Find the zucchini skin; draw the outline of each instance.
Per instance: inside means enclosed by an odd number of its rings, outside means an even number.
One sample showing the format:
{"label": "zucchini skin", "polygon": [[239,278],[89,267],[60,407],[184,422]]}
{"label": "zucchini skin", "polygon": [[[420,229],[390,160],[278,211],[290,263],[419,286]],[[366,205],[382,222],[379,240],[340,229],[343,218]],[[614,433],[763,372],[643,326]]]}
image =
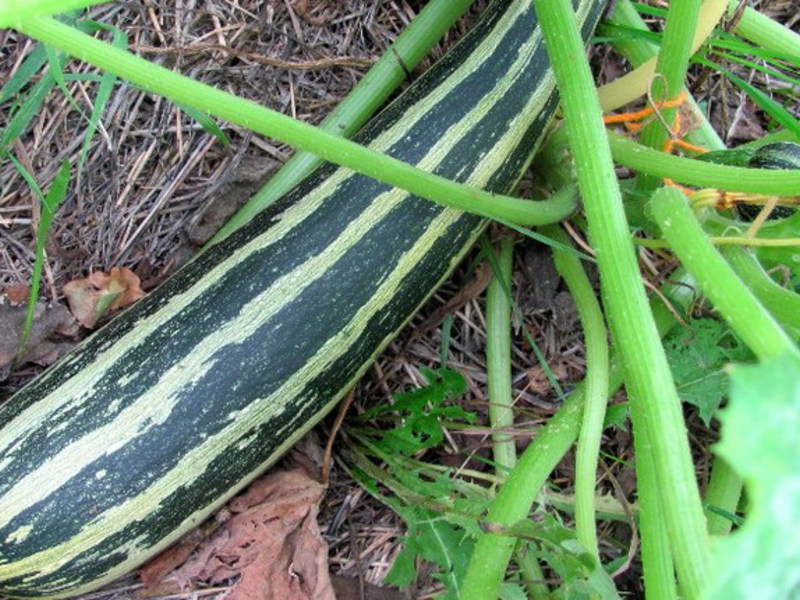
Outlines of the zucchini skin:
{"label": "zucchini skin", "polygon": [[[757,148],[746,165],[752,168],[779,170],[787,170],[800,169],[800,144],[792,142],[774,142]],[[761,211],[761,206],[746,204],[738,204],[736,209],[741,219],[748,222],[753,221]],[[770,216],[770,220],[789,218],[795,214],[796,208],[789,206],[776,206]]]}
{"label": "zucchini skin", "polygon": [[[285,197],[186,266],[155,291],[110,323],[0,408],[0,593],[15,597],[64,597],[93,590],[145,562],[199,523],[266,468],[328,412],[451,271],[486,225],[480,218],[434,204],[342,168],[327,166],[318,170]],[[496,1],[466,38],[354,139],[443,176],[498,192],[508,192],[525,168],[555,109],[554,81],[529,0]],[[575,4],[588,38],[602,9],[598,0],[581,0]]]}

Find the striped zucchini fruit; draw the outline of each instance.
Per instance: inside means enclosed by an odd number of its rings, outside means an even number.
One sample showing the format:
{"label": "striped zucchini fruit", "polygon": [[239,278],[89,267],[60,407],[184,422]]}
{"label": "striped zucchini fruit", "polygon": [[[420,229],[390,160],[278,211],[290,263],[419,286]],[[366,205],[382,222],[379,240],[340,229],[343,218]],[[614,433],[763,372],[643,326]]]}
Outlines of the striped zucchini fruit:
{"label": "striped zucchini fruit", "polygon": [[[0,593],[16,597],[63,597],[92,590],[141,564],[197,525],[268,466],[328,412],[449,273],[484,228],[485,221],[451,208],[444,208],[346,169],[323,167],[253,221],[194,260],[154,292],[95,334],[49,371],[16,394],[0,411]],[[468,36],[359,134],[356,140],[429,171],[488,190],[508,192],[523,171],[555,108],[554,82],[530,0],[496,1]],[[575,7],[588,37],[599,15],[599,0],[579,0]]]}

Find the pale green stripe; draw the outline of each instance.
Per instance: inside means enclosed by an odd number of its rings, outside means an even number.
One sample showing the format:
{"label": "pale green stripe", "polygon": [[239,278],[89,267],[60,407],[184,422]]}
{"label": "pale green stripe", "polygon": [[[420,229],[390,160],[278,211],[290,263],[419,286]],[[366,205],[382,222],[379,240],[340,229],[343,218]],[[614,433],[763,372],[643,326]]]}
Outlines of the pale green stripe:
{"label": "pale green stripe", "polygon": [[[302,227],[303,221],[318,208],[327,197],[334,194],[340,184],[353,174],[349,169],[339,169],[299,203],[291,207],[281,215],[277,223],[209,272],[184,293],[176,296],[155,314],[140,319],[132,330],[56,390],[29,407],[0,432],[0,453],[18,442],[29,432],[38,429],[42,423],[55,420],[57,412],[78,407],[90,396],[97,392],[95,386],[110,366],[120,360],[125,352],[145,343],[150,335],[214,285],[222,274],[233,268],[253,252],[266,248],[286,235],[296,227]],[[509,10],[495,27],[494,32],[483,40],[478,51],[472,53],[443,84],[409,108],[395,124],[377,137],[369,146],[378,150],[385,150],[396,142],[434,106],[442,102],[452,88],[478,68],[486,61],[495,44],[494,39],[503,35],[525,8],[525,3],[519,2],[515,11]],[[460,138],[452,139],[445,135],[427,156],[434,154],[442,159]],[[469,121],[455,125],[451,130],[454,135],[468,131]],[[77,356],[71,358],[67,356],[62,367],[83,359]],[[78,409],[74,418],[85,418]],[[428,164],[421,163],[421,168],[428,168]],[[42,379],[49,377],[47,372]]]}
{"label": "pale green stripe", "polygon": [[[409,251],[404,254],[397,267],[384,281],[369,302],[358,311],[348,326],[330,340],[300,369],[275,392],[268,397],[256,400],[240,411],[232,423],[185,455],[174,468],[139,495],[100,514],[84,527],[79,534],[61,544],[6,566],[0,565],[0,578],[8,578],[16,572],[37,572],[40,576],[54,572],[90,547],[100,544],[106,538],[157,511],[161,502],[181,487],[188,486],[197,479],[231,442],[243,436],[253,427],[279,416],[286,407],[286,398],[295,396],[314,377],[339,357],[331,348],[346,347],[360,336],[367,325],[369,314],[373,314],[390,301],[403,279],[424,257],[434,243],[462,213],[454,209],[445,209],[435,220]],[[148,547],[142,544],[142,552]]]}

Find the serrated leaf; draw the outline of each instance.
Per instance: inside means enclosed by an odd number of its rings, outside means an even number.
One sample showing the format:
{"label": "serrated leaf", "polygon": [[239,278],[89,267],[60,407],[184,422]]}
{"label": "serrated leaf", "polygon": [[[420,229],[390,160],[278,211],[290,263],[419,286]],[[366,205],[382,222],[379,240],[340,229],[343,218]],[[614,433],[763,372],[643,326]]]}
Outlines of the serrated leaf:
{"label": "serrated leaf", "polygon": [[714,448],[744,479],[751,505],[744,526],[715,545],[716,576],[705,597],[709,600],[726,600],[730,598],[796,598],[800,587],[800,486],[800,463],[797,459],[800,436],[800,358],[794,353],[754,366],[739,366],[731,369],[731,397],[729,406],[719,415],[723,425],[721,442]]}
{"label": "serrated leaf", "polygon": [[676,330],[665,339],[664,345],[680,397],[684,401],[698,407],[701,419],[708,425],[728,391],[728,379],[722,367],[731,362],[744,361],[750,357],[749,351],[730,331],[724,323],[713,319],[704,318],[690,321],[689,328],[681,328]]}
{"label": "serrated leaf", "polygon": [[524,589],[520,584],[509,582],[505,582],[500,585],[499,596],[500,600],[527,600],[528,596]]}
{"label": "serrated leaf", "polygon": [[560,578],[564,583],[558,591],[558,597],[569,598],[579,598],[595,596],[605,600],[617,600],[619,596],[612,580],[608,574],[590,553],[578,542],[575,532],[564,526],[552,514],[540,513],[537,521],[527,520],[521,521],[504,530],[504,534],[539,542],[536,552]]}
{"label": "serrated leaf", "polygon": [[473,540],[463,531],[433,512],[414,506],[401,507],[397,505],[396,510],[407,524],[408,532],[404,542],[404,549],[401,553],[403,562],[396,573],[394,566],[383,582],[406,587],[414,578],[409,579],[409,562],[413,566],[416,558],[420,557],[439,567],[439,571],[432,576],[445,586],[447,592],[440,598],[456,600],[461,597],[460,582],[466,569],[474,544]]}

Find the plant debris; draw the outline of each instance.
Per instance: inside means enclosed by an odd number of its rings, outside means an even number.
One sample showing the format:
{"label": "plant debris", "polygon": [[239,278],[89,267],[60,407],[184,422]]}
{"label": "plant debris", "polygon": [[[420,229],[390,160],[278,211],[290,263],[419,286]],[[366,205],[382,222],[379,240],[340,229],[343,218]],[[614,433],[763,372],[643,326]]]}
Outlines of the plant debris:
{"label": "plant debris", "polygon": [[129,306],[144,296],[139,277],[126,267],[114,267],[108,273],[97,271],[91,274],[87,278],[70,281],[64,286],[63,291],[68,301],[70,309],[77,320],[85,327],[90,329],[95,327],[100,318],[108,312]]}
{"label": "plant debris", "polygon": [[[77,324],[66,308],[58,304],[50,305],[40,302],[35,306],[33,324],[19,365],[30,362],[43,366],[50,365],[72,347],[73,342],[62,338],[75,336],[78,329]],[[0,295],[0,337],[0,381],[7,379],[18,354],[26,317],[26,306],[20,306],[12,300],[8,301],[8,296]]]}
{"label": "plant debris", "polygon": [[[186,589],[199,581],[214,585],[224,585],[234,578],[239,578],[225,597],[230,600],[336,600],[328,571],[328,549],[317,524],[319,505],[326,488],[301,467],[289,470],[276,470],[255,481],[245,493],[233,499],[227,506],[229,516],[210,538],[199,544],[188,560],[164,579],[163,583],[173,582],[179,589]],[[140,575],[144,583],[159,593],[166,591],[158,580],[170,566],[185,559],[196,537],[189,538],[145,567]],[[148,597],[146,591],[140,597]]]}

